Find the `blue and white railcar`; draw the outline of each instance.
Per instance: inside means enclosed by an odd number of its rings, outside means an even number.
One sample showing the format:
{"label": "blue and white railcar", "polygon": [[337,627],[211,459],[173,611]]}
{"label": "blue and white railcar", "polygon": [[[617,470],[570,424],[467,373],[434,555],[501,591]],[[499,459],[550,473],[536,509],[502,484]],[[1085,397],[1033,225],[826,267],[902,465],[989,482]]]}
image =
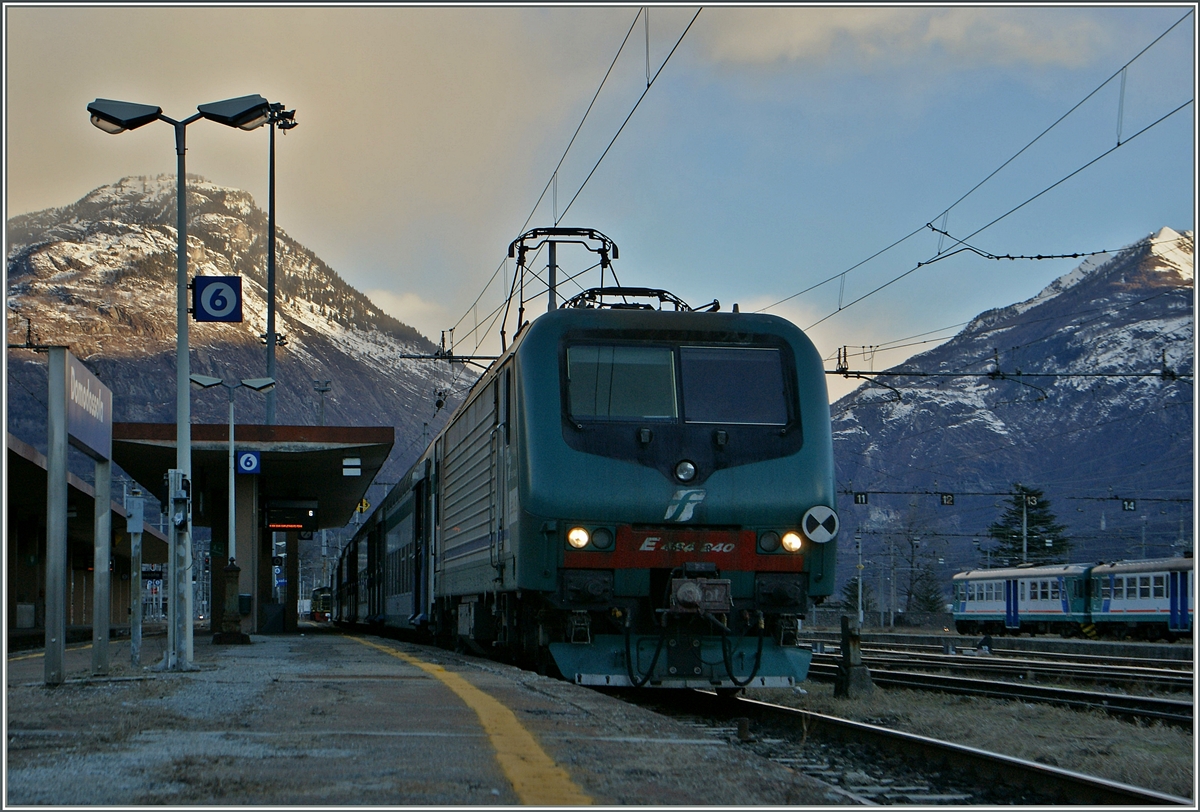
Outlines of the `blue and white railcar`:
{"label": "blue and white railcar", "polygon": [[954,590],[953,611],[957,630],[963,634],[978,634],[1058,633],[1065,636],[1079,633],[1088,622],[1087,587],[1088,564],[1057,564],[1038,567],[1022,566],[1011,568],[976,570],[956,574],[953,578]]}
{"label": "blue and white railcar", "polygon": [[1193,558],[1173,558],[1169,559],[1126,561],[1096,565],[1091,572],[1090,608],[1092,621],[1100,633],[1109,636],[1132,636],[1153,639],[1164,637],[1169,639],[1192,634],[1194,606]]}

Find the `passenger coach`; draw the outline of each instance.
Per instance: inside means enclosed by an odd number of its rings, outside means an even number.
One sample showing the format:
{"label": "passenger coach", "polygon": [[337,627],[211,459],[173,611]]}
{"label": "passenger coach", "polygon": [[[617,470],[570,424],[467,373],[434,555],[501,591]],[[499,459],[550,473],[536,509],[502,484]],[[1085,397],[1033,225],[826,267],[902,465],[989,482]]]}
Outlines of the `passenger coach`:
{"label": "passenger coach", "polygon": [[974,570],[954,575],[954,614],[957,630],[964,634],[1058,633],[1065,636],[1076,635],[1174,639],[1192,632],[1194,607],[1193,558],[1179,558],[1000,569]]}
{"label": "passenger coach", "polygon": [[992,633],[996,634],[1028,632],[1034,634],[1051,632],[1065,635],[1078,633],[1087,620],[1087,565],[1049,565],[1051,566],[976,570],[956,574],[953,578],[955,623],[957,630],[962,634]]}
{"label": "passenger coach", "polygon": [[1194,609],[1193,558],[1173,558],[1162,560],[1131,561],[1097,565],[1091,571],[1092,586],[1090,602],[1091,619],[1100,633],[1110,635],[1150,637],[1171,637],[1191,633]]}

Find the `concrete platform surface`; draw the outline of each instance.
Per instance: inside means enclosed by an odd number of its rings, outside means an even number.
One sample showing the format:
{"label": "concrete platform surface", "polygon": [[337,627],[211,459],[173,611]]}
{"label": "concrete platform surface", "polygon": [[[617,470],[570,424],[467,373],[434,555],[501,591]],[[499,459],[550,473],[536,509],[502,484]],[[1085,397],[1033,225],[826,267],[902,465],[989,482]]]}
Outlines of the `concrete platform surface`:
{"label": "concrete platform surface", "polygon": [[137,805],[469,806],[519,804],[553,807],[581,805],[828,805],[848,802],[828,786],[750,753],[731,736],[709,733],[620,701],[614,697],[491,661],[384,638],[344,633],[329,626],[307,625],[296,635],[255,637],[249,646],[214,646],[198,632],[193,672],[154,671],[166,639],[146,638],[140,668],[130,666],[128,641],[113,642],[110,674],[92,679],[90,646],[71,647],[67,659],[68,682],[53,689],[43,686],[43,661],[38,653],[15,654],[7,660],[6,806]]}

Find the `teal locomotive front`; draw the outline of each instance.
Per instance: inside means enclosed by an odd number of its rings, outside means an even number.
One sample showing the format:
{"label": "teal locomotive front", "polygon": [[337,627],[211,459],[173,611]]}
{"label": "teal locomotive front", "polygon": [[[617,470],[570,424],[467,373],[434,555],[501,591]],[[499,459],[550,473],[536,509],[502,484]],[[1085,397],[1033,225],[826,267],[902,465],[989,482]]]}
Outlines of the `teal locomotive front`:
{"label": "teal locomotive front", "polygon": [[523,325],[510,348],[484,372],[445,427],[342,553],[336,594],[339,620],[424,632],[438,643],[553,671],[584,685],[685,687],[790,686],[806,677],[811,655],[797,640],[807,609],[833,592],[838,526],[827,393],[821,357],[799,329],[776,316],[732,313],[567,307]]}
{"label": "teal locomotive front", "polygon": [[565,677],[581,684],[691,687],[788,686],[806,678],[810,654],[797,645],[797,632],[810,603],[832,593],[837,524],[827,397],[822,364],[811,342],[791,324],[777,317],[742,314],[605,310],[561,310],[534,321],[515,352],[503,467],[513,475],[498,544],[511,554],[508,584],[525,604],[535,595],[535,637]]}

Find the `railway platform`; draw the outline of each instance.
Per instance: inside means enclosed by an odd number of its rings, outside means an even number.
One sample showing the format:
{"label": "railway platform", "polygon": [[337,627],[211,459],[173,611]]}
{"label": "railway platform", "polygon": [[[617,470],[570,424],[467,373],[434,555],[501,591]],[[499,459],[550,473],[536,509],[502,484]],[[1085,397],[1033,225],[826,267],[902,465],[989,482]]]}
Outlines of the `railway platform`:
{"label": "railway platform", "polygon": [[91,678],[88,645],[68,647],[66,683],[53,689],[43,686],[43,665],[37,652],[15,653],[7,660],[7,805],[302,805],[307,806],[520,804],[555,807],[581,805],[830,805],[852,800],[828,785],[758,756],[732,736],[715,735],[623,702],[616,697],[487,660],[385,638],[343,632],[326,624],[302,624],[299,634],[253,637],[251,646],[214,646],[197,633],[193,671],[156,671],[166,640],[159,636],[143,640],[141,667],[130,666],[128,641],[113,641],[110,674]]}

